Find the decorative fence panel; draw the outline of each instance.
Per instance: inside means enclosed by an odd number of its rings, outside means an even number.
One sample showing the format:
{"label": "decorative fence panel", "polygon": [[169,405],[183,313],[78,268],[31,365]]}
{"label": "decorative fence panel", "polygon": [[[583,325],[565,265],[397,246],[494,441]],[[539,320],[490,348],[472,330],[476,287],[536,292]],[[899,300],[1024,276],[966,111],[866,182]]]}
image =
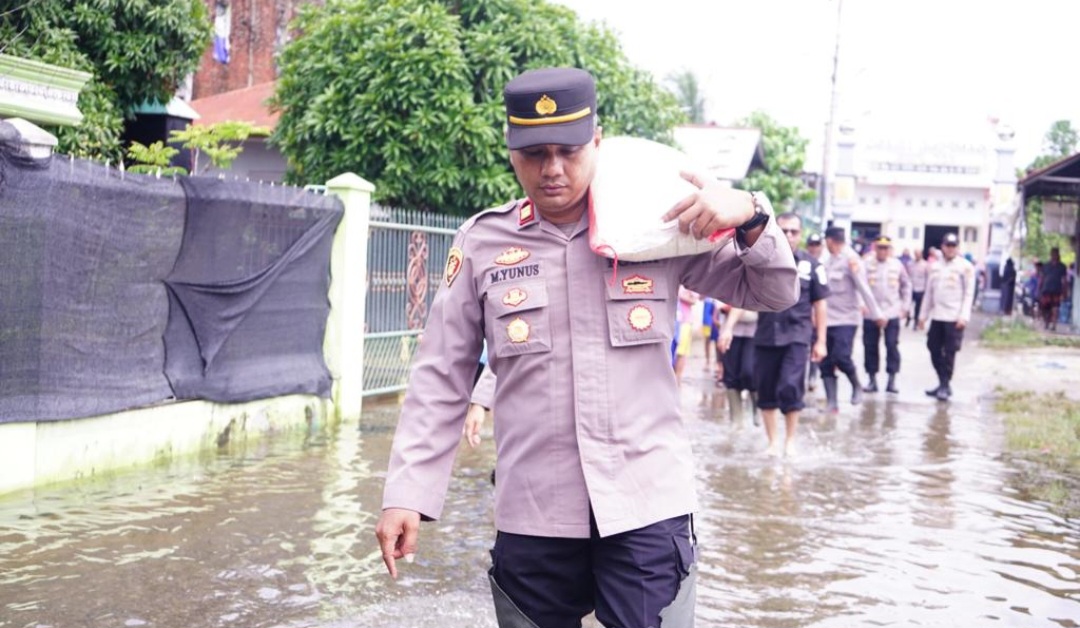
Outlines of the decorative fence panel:
{"label": "decorative fence panel", "polygon": [[406,387],[414,352],[425,324],[430,305],[442,279],[445,263],[457,229],[465,218],[410,210],[390,209],[373,206],[369,232],[367,298],[364,346],[364,396],[401,392]]}

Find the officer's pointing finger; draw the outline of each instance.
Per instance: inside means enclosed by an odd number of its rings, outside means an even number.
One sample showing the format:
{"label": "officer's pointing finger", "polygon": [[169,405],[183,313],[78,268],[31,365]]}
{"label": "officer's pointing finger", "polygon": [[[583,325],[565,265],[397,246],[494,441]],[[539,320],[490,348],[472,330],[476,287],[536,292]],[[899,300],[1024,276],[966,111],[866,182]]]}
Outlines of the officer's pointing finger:
{"label": "officer's pointing finger", "polygon": [[679,217],[689,208],[697,202],[697,195],[696,194],[691,194],[677,202],[661,219],[664,222],[668,222]]}
{"label": "officer's pointing finger", "polygon": [[398,534],[387,534],[380,532],[378,534],[382,557],[390,575],[393,579],[397,579],[398,573],[396,569],[396,565],[394,555],[394,550],[397,543]]}

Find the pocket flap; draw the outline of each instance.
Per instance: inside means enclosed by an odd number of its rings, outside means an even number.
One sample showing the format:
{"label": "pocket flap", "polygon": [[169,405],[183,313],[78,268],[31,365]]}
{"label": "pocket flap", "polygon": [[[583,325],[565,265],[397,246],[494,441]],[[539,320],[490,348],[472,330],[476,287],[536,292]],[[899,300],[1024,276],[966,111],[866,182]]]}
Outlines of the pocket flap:
{"label": "pocket flap", "polygon": [[542,281],[530,281],[532,282],[508,283],[489,288],[487,295],[487,301],[491,314],[495,318],[500,318],[511,314],[548,306],[548,296],[546,290],[546,284]]}

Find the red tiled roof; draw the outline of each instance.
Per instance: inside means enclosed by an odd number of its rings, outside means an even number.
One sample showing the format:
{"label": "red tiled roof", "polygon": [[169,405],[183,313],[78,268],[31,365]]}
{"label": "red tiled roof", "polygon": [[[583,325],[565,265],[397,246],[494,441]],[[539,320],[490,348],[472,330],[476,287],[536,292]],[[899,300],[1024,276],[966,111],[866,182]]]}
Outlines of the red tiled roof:
{"label": "red tiled roof", "polygon": [[226,92],[203,98],[192,100],[189,105],[202,117],[192,123],[198,125],[209,125],[227,120],[248,122],[256,126],[275,127],[280,113],[269,111],[266,101],[274,94],[276,82],[271,81],[242,89]]}

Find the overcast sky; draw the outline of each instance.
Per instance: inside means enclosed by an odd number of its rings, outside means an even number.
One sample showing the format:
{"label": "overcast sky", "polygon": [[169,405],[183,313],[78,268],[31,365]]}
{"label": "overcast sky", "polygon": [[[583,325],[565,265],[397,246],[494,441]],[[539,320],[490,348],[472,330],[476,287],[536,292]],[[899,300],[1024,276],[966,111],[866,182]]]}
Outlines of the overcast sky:
{"label": "overcast sky", "polygon": [[[838,118],[861,130],[887,129],[908,137],[969,136],[992,115],[1016,129],[1017,165],[1026,165],[1041,151],[1042,137],[1053,121],[1067,118],[1080,127],[1080,44],[1080,0],[844,0],[841,26]],[[833,53],[837,28],[837,0],[669,0],[635,3],[618,0],[555,0],[575,10],[583,19],[603,22],[617,32],[630,61],[662,78],[685,68],[695,73],[706,92],[708,119],[728,125],[756,108],[765,110],[786,125],[797,126],[814,144],[812,159],[820,161],[820,144],[828,117]]]}

